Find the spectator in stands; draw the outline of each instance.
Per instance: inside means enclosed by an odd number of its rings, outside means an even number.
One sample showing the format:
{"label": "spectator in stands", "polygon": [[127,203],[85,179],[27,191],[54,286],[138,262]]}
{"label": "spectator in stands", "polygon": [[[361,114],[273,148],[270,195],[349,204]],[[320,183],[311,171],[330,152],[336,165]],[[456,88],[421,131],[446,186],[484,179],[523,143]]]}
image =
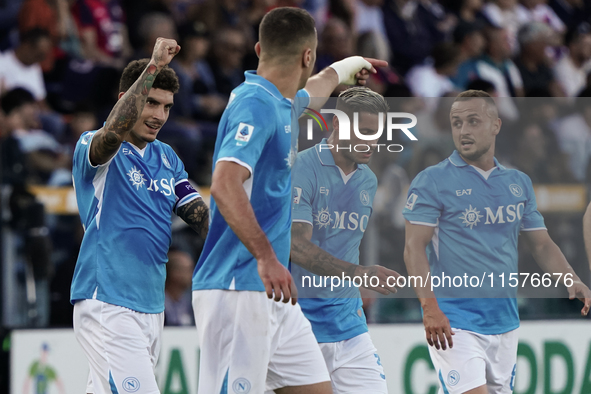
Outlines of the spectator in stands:
{"label": "spectator in stands", "polygon": [[552,44],[554,40],[554,31],[547,25],[540,22],[532,22],[523,26],[518,33],[518,40],[521,50],[520,56],[515,62],[520,72],[523,83],[523,88],[526,93],[538,89],[545,89],[551,92],[552,96],[561,97],[565,95],[561,87],[556,81],[552,70],[548,65],[550,60],[546,53],[546,48]]}
{"label": "spectator in stands", "polygon": [[492,27],[488,27],[484,30],[487,41],[485,54],[478,59],[471,62],[468,68],[470,73],[477,76],[478,78],[487,80],[494,84],[497,91],[500,97],[519,97],[523,96],[523,83],[519,71],[511,59],[511,51],[509,43],[509,37],[507,29]]}
{"label": "spectator in stands", "polygon": [[460,56],[460,50],[455,44],[447,42],[437,44],[434,48],[431,55],[432,59],[432,64],[427,64],[413,67],[406,76],[406,81],[414,96],[421,97],[440,97],[449,92],[455,89],[450,77],[456,74]]}
{"label": "spectator in stands", "polygon": [[473,60],[481,56],[485,47],[485,39],[482,31],[483,27],[481,23],[477,22],[472,23],[460,22],[454,31],[453,36],[454,41],[460,50],[459,59],[460,64],[455,75],[451,77],[452,82],[459,87],[465,87],[469,82],[477,77],[473,71],[471,64]]}
{"label": "spectator in stands", "polygon": [[192,304],[191,285],[192,275],[195,264],[188,253],[178,250],[171,249],[168,254],[168,262],[166,266],[167,274],[165,285],[165,325],[170,326],[191,326],[195,325]]}
{"label": "spectator in stands", "polygon": [[26,157],[27,181],[31,183],[52,184],[69,184],[71,180],[71,172],[69,168],[72,158],[66,154],[63,148],[51,134],[39,129],[39,106],[32,94],[23,88],[16,88],[5,94],[2,98],[1,106],[6,118],[7,133],[18,142],[19,149]]}
{"label": "spectator in stands", "polygon": [[22,185],[28,177],[28,166],[26,156],[20,147],[18,139],[14,135],[15,130],[23,127],[22,121],[22,117],[19,113],[28,102],[31,96],[30,94],[16,94],[9,92],[0,98],[1,111],[0,116],[0,168],[1,172],[0,181],[1,184]]}
{"label": "spectator in stands", "polygon": [[126,60],[131,54],[131,49],[125,24],[125,16],[119,0],[77,0],[73,7],[73,13],[79,28],[81,38],[82,48],[86,59],[91,60],[101,65],[121,69],[125,66]]}
{"label": "spectator in stands", "polygon": [[433,6],[425,7],[426,2],[419,2],[412,0],[392,0],[384,2],[384,23],[392,54],[392,64],[400,74],[405,74],[414,66],[422,63],[430,54],[434,45],[438,42],[443,41],[448,25],[439,23],[445,21],[446,16],[442,8],[436,3],[428,3]]}
{"label": "spectator in stands", "polygon": [[547,4],[549,0],[521,0],[521,4],[518,5],[519,12],[524,15],[524,19],[527,19],[528,22],[536,22],[545,23],[557,33],[563,33],[566,29],[566,27],[562,20],[558,17],[552,8]]}
{"label": "spectator in stands", "polygon": [[556,139],[551,130],[545,128],[540,125],[533,119],[529,118],[526,124],[516,128],[517,134],[515,148],[513,152],[511,162],[520,170],[528,174],[533,183],[570,183],[575,181],[574,177],[568,167],[567,158],[557,147]]}
{"label": "spectator in stands", "polygon": [[[28,31],[34,28],[40,28],[48,31],[50,35],[54,45],[58,44],[62,37],[65,37],[68,32],[68,24],[69,8],[67,0],[25,0],[20,10],[18,18],[19,27],[19,31],[24,32]],[[55,50],[49,52],[45,59],[40,65],[45,73],[52,70],[55,62]]]}
{"label": "spectator in stands", "polygon": [[247,49],[245,39],[242,30],[228,27],[218,30],[215,34],[212,45],[212,55],[210,61],[210,66],[213,72],[218,92],[228,98],[232,90],[244,81],[244,71],[242,67],[242,63]]}
{"label": "spectator in stands", "polygon": [[582,89],[586,87],[587,74],[591,69],[591,25],[586,22],[570,28],[565,37],[565,44],[568,49],[569,53],[559,60],[554,69],[554,73],[558,82],[568,97],[576,97]]}
{"label": "spectator in stands", "polygon": [[149,58],[151,55],[155,44],[158,37],[165,37],[177,40],[177,29],[173,18],[166,14],[158,12],[155,12],[144,15],[139,22],[139,34],[142,41],[142,46],[135,52],[133,57],[136,59]]}
{"label": "spectator in stands", "polygon": [[213,72],[205,59],[210,46],[209,34],[204,23],[198,22],[193,22],[179,28],[180,40],[179,44],[183,50],[173,60],[170,65],[176,72],[179,78],[180,88],[177,94],[178,99],[172,110],[172,115],[188,119],[215,120],[219,119],[227,103],[227,97],[218,94]]}
{"label": "spectator in stands", "polygon": [[35,28],[21,34],[20,43],[14,50],[8,50],[0,55],[0,93],[19,87],[25,88],[32,93],[36,101],[42,102],[46,96],[46,90],[40,63],[46,58],[52,47],[52,42],[49,34],[46,30]]}
{"label": "spectator in stands", "polygon": [[441,1],[458,17],[460,24],[465,23],[470,24],[481,21],[484,18],[481,12],[483,5],[483,0],[450,0],[446,2]]}
{"label": "spectator in stands", "polygon": [[510,48],[514,54],[518,51],[517,39],[516,39],[519,28],[524,24],[528,22],[528,17],[521,12],[519,12],[519,5],[517,0],[493,0],[484,5],[483,9],[483,13],[488,21],[495,27],[506,29],[506,33],[508,37]]}
{"label": "spectator in stands", "polygon": [[569,164],[570,170],[578,182],[585,182],[588,175],[588,167],[591,156],[591,99],[591,88],[585,88],[578,96],[586,98],[576,100],[576,112],[561,119],[555,122],[553,129],[559,144],[561,150],[569,155]]}
{"label": "spectator in stands", "polygon": [[344,21],[335,17],[331,17],[326,23],[324,29],[320,35],[318,52],[316,64],[316,69],[321,70],[333,63],[353,55],[354,49],[354,43],[353,34],[350,28],[346,25]]}
{"label": "spectator in stands", "polygon": [[584,0],[550,0],[549,5],[566,26],[576,26],[583,22],[588,21],[591,17],[591,3]]}

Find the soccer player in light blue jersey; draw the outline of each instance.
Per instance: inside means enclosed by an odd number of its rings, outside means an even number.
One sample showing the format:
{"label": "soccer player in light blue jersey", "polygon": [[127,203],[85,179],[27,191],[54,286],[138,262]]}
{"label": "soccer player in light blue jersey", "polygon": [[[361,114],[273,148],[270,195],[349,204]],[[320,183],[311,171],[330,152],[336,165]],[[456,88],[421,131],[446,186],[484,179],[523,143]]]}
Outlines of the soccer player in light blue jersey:
{"label": "soccer player in light blue jersey", "polygon": [[[369,393],[376,394],[388,392],[383,367],[369,334],[359,289],[350,283],[334,289],[323,287],[311,289],[310,282],[322,283],[322,276],[360,278],[364,276],[380,278],[376,288],[370,288],[387,295],[396,290],[387,283],[388,275],[394,279],[398,276],[396,272],[380,266],[363,267],[359,265],[359,247],[372,213],[372,206],[377,187],[377,178],[367,165],[375,149],[378,139],[362,140],[354,134],[352,122],[349,140],[339,140],[339,133],[343,127],[334,115],[332,134],[313,147],[299,153],[293,169],[293,199],[291,261],[292,274],[300,290],[299,302],[305,315],[311,323],[316,338],[319,343],[331,377],[333,393]],[[359,115],[358,129],[361,134],[369,136],[375,135],[379,125],[379,113],[383,113],[384,120],[389,107],[382,96],[364,87],[352,87],[342,92],[337,101],[336,109],[344,112],[353,121],[355,112]]]}
{"label": "soccer player in light blue jersey", "polygon": [[[561,275],[561,282],[566,285],[571,299],[577,297],[585,303],[581,314],[587,315],[591,302],[591,293],[575,273],[556,244],[550,239],[541,215],[537,210],[536,200],[530,178],[522,172],[504,167],[494,158],[495,140],[502,127],[494,100],[485,92],[472,90],[461,93],[453,103],[450,114],[453,138],[456,150],[448,159],[419,173],[411,184],[403,213],[406,220],[405,262],[410,275],[420,276],[427,281],[414,287],[423,308],[423,318],[430,354],[440,382],[440,393],[503,394],[513,392],[515,381],[519,318],[516,296],[515,278],[519,278],[517,244],[519,233],[524,238],[538,264],[547,273]],[[439,283],[427,279],[429,273],[433,277],[470,277],[470,285],[455,289],[450,281]],[[485,280],[481,288],[473,278],[482,279],[484,275]],[[431,291],[431,283],[440,285]],[[504,274],[504,286],[499,277]]]}
{"label": "soccer player in light blue jersey", "polygon": [[[327,369],[309,323],[296,303],[297,293],[287,266],[290,252],[291,224],[291,167],[297,153],[297,119],[306,106],[322,105],[339,83],[353,84],[359,80],[364,81],[373,67],[388,63],[355,57],[341,60],[310,79],[316,57],[317,37],[313,18],[304,10],[286,7],[274,9],[263,18],[259,30],[259,42],[254,46],[259,59],[258,71],[245,73],[246,81],[232,92],[229,103],[220,121],[213,160],[211,219],[210,231],[193,276],[193,305],[201,352],[199,394],[262,392],[324,394],[332,392]],[[310,97],[324,98],[311,103]]]}
{"label": "soccer player in light blue jersey", "polygon": [[197,191],[189,184],[183,164],[171,147],[155,139],[166,120],[179,84],[176,75],[167,65],[180,49],[175,40],[158,38],[151,58],[132,62],[126,67],[120,80],[119,99],[101,130],[83,133],[74,152],[73,175],[79,212],[85,231],[71,287],[71,301],[74,305],[74,331],[90,363],[90,378],[86,393],[98,394],[132,392],[159,393],[154,371],[158,358],[164,319],[164,295],[167,255],[171,240],[171,215],[173,211],[204,238],[208,232],[208,209]]}

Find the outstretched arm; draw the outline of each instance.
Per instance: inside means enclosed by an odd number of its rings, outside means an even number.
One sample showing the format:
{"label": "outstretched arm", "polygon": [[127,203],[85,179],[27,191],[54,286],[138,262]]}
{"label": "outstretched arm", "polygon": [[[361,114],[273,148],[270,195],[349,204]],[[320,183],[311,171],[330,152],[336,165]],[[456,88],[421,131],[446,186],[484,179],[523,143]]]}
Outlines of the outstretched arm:
{"label": "outstretched arm", "polygon": [[447,317],[440,309],[434,294],[431,289],[430,276],[428,275],[430,271],[428,259],[426,253],[426,247],[430,243],[434,233],[434,227],[422,225],[415,225],[406,220],[406,228],[404,256],[405,263],[409,276],[418,276],[422,278],[420,286],[416,286],[416,280],[414,289],[420,301],[423,311],[423,321],[426,333],[426,338],[430,346],[434,346],[438,349],[446,350],[446,339],[451,349],[453,345],[451,326]]}
{"label": "outstretched arm", "polygon": [[[552,274],[561,274],[562,282],[566,285],[570,299],[579,298],[584,304],[581,313],[584,317],[587,315],[591,306],[591,292],[587,286],[582,282],[568,262],[559,248],[553,241],[546,230],[538,230],[534,231],[522,231],[521,233],[524,237],[538,265],[546,272]],[[565,277],[568,273],[574,282],[569,287]]]}
{"label": "outstretched arm", "polygon": [[331,94],[339,84],[354,85],[354,84],[365,85],[370,73],[377,73],[375,67],[383,67],[388,65],[387,61],[357,56],[353,56],[334,63],[317,74],[309,78],[305,87],[311,98],[309,107],[316,110],[321,109]]}
{"label": "outstretched arm", "polygon": [[292,229],[291,258],[292,262],[315,274],[323,276],[336,276],[363,277],[364,275],[377,277],[381,280],[376,287],[366,287],[382,294],[386,295],[397,291],[394,286],[389,286],[387,279],[390,277],[398,277],[399,273],[381,266],[373,266],[369,267],[361,266],[336,258],[318,246],[311,242],[313,228],[309,223],[299,222],[293,222]]}
{"label": "outstretched arm", "polygon": [[162,68],[168,64],[180,49],[175,40],[170,39],[158,38],[150,62],[138,79],[117,102],[109,115],[105,124],[93,137],[90,149],[90,160],[93,165],[104,164],[115,154],[134,126],[143,110],[150,90],[156,77]]}

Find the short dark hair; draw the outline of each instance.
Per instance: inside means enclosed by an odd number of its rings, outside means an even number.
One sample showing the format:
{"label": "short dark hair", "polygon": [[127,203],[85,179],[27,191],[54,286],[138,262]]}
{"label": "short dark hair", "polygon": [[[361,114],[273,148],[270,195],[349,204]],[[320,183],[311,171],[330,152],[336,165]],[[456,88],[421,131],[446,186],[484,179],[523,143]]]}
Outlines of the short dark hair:
{"label": "short dark hair", "polygon": [[591,25],[587,22],[583,22],[579,24],[570,27],[566,33],[564,39],[564,45],[568,47],[572,43],[577,42],[582,36],[591,34]]}
{"label": "short dark hair", "polygon": [[368,88],[360,86],[355,86],[347,89],[340,93],[337,100],[336,108],[347,113],[358,112],[366,112],[375,114],[388,112],[389,106],[384,97]]}
{"label": "short dark hair", "polygon": [[25,31],[20,32],[19,36],[19,40],[21,44],[27,44],[36,45],[41,39],[46,38],[51,39],[49,31],[43,28],[35,27],[36,28],[29,29]]}
{"label": "short dark hair", "polygon": [[9,91],[3,95],[0,99],[0,105],[3,112],[8,115],[14,110],[19,108],[26,104],[31,103],[35,103],[36,101],[33,95],[27,90],[23,88],[16,88]]}
{"label": "short dark hair", "polygon": [[259,38],[261,50],[273,56],[288,56],[297,55],[305,43],[315,35],[315,22],[311,15],[305,10],[289,7],[280,7],[271,11],[264,16],[261,22],[259,30]]}
{"label": "short dark hair", "polygon": [[[150,61],[151,60],[146,58],[130,62],[123,71],[119,85],[119,92],[126,92],[137,80],[146,68]],[[166,66],[158,73],[151,88],[155,88],[169,91],[173,93],[177,93],[179,89],[179,80],[174,70],[167,66]]]}
{"label": "short dark hair", "polygon": [[489,109],[492,109],[498,118],[498,109],[496,104],[493,98],[487,92],[480,90],[467,90],[457,95],[453,103],[458,102],[469,101],[474,99],[481,98],[485,101]]}
{"label": "short dark hair", "polygon": [[435,69],[440,69],[444,67],[448,66],[452,64],[458,60],[460,56],[460,50],[458,46],[450,42],[441,42],[443,43],[436,44],[432,50],[431,55],[433,59],[434,64],[433,65]]}

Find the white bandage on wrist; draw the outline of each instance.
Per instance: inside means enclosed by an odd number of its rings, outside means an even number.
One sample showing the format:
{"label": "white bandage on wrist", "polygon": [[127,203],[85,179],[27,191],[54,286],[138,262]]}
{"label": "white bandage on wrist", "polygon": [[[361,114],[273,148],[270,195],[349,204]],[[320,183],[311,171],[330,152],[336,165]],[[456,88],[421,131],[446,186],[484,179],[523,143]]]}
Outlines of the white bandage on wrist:
{"label": "white bandage on wrist", "polygon": [[366,69],[371,70],[372,66],[367,60],[360,56],[352,56],[339,61],[332,64],[329,67],[333,68],[337,74],[339,79],[339,84],[354,85],[357,83],[355,76],[358,72],[365,68]]}

